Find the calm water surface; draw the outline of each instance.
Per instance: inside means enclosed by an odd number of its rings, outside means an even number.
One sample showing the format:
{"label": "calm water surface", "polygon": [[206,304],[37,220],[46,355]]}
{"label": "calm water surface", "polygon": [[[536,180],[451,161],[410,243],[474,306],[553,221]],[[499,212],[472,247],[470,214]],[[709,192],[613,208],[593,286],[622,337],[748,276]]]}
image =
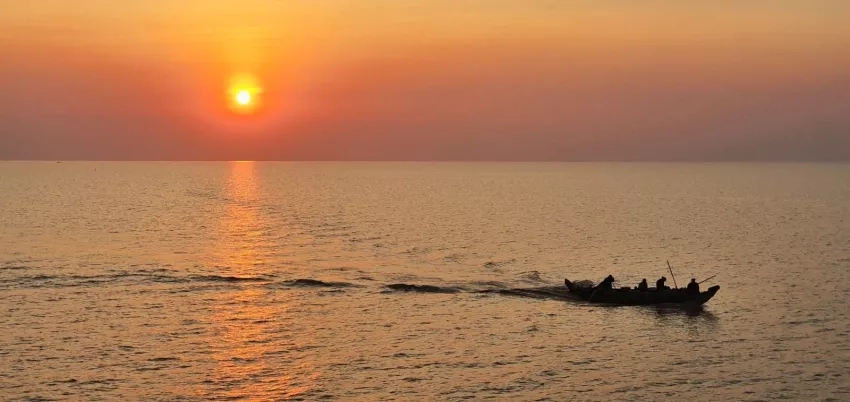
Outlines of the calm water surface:
{"label": "calm water surface", "polygon": [[[436,400],[485,399],[538,401],[587,400],[850,400],[850,165],[762,164],[563,164],[0,163],[0,400]],[[673,263],[679,284],[719,274],[705,285],[721,284],[721,292],[698,313],[652,308],[591,306],[557,297],[564,278],[598,280],[612,272],[625,287],[666,274],[666,259]],[[391,284],[429,285],[406,293],[386,287]],[[521,295],[495,290],[526,289]]]}

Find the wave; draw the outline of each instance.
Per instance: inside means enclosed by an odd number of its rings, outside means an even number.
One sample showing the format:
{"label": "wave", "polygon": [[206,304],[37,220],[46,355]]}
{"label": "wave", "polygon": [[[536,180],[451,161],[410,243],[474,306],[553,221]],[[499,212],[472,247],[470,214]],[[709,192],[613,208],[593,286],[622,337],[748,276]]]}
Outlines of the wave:
{"label": "wave", "polygon": [[510,260],[494,261],[489,261],[483,264],[483,267],[492,269],[497,268],[514,263],[517,259],[508,259]]}
{"label": "wave", "polygon": [[42,288],[40,287],[59,288],[96,285],[119,282],[149,282],[171,284],[206,282],[232,283],[253,282],[268,282],[269,278],[261,277],[249,277],[214,275],[201,275],[179,276],[157,274],[150,272],[121,272],[112,274],[96,275],[43,275],[45,274],[21,276],[5,279],[0,279],[0,287]]}
{"label": "wave", "polygon": [[154,358],[148,359],[148,361],[155,362],[176,361],[180,360],[181,359],[177,357],[158,357]]}
{"label": "wave", "polygon": [[486,287],[502,289],[507,287],[508,285],[502,282],[496,281],[475,281],[477,282],[472,282],[472,284],[480,287]]}
{"label": "wave", "polygon": [[527,271],[529,272],[524,272],[520,274],[522,277],[524,281],[529,282],[546,282],[545,281],[541,276],[539,271]]}
{"label": "wave", "polygon": [[284,286],[295,287],[324,287],[337,288],[354,287],[357,286],[351,283],[343,282],[328,282],[319,280],[311,279],[296,279],[292,280],[283,282]]}
{"label": "wave", "polygon": [[40,275],[35,275],[21,276],[4,279],[0,279],[0,288],[13,288],[22,286],[36,288],[54,286],[54,283],[60,276],[38,274]]}
{"label": "wave", "polygon": [[209,275],[194,275],[189,277],[188,276],[189,281],[196,282],[196,281],[211,282],[268,282],[269,280],[265,278],[261,277],[243,277],[231,276]]}
{"label": "wave", "polygon": [[371,237],[353,238],[349,239],[349,242],[356,243],[358,242],[375,241],[383,239],[386,236],[373,236]]}
{"label": "wave", "polygon": [[462,261],[465,257],[465,254],[455,253],[443,257],[443,261],[453,263],[458,263]]}
{"label": "wave", "polygon": [[432,249],[428,247],[413,247],[401,253],[404,254],[425,254],[429,253],[433,250]]}
{"label": "wave", "polygon": [[9,279],[1,280],[0,281],[1,282],[28,281],[44,281],[51,280],[59,278],[59,276],[51,275],[37,274],[39,275],[21,276]]}
{"label": "wave", "polygon": [[400,284],[394,284],[386,285],[386,287],[392,290],[399,291],[409,292],[428,293],[459,293],[461,290],[457,288],[448,287],[444,287],[429,285],[415,285],[399,283]]}

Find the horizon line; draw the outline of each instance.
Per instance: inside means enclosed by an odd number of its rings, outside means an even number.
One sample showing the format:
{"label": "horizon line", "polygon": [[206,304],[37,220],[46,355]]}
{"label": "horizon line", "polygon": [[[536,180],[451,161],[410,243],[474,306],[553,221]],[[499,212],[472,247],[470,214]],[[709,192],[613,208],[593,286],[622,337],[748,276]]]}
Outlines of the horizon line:
{"label": "horizon line", "polygon": [[773,160],[749,160],[745,159],[737,160],[680,160],[676,159],[666,160],[535,160],[487,160],[437,159],[431,160],[421,159],[401,159],[397,160],[383,159],[353,159],[349,160],[335,159],[258,159],[254,160],[246,159],[0,159],[0,162],[20,162],[71,163],[78,162],[82,163],[101,162],[134,163],[207,163],[255,162],[288,163],[511,163],[522,164],[537,163],[541,164],[546,163],[552,164],[565,163],[654,163],[701,164],[712,163],[721,164],[725,163],[782,164],[850,164],[850,159],[820,160],[779,159]]}

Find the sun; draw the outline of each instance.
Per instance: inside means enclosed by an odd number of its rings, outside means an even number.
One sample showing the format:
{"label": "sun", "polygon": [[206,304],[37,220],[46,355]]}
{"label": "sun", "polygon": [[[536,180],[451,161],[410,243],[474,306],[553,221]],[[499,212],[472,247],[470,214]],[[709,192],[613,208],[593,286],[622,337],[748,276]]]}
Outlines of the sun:
{"label": "sun", "polygon": [[239,105],[248,106],[252,101],[252,96],[249,90],[240,90],[236,93],[234,101],[235,100]]}
{"label": "sun", "polygon": [[238,114],[253,114],[259,111],[261,107],[263,90],[258,79],[254,75],[248,74],[239,74],[231,76],[227,85],[228,101],[231,111]]}

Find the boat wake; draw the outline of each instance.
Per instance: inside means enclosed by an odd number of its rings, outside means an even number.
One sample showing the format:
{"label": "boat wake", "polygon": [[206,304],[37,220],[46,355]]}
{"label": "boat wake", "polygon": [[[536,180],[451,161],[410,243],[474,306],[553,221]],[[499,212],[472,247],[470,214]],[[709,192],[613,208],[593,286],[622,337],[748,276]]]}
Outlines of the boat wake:
{"label": "boat wake", "polygon": [[311,289],[344,292],[357,288],[379,287],[381,293],[438,294],[472,294],[517,297],[542,300],[574,300],[575,296],[562,285],[555,286],[539,277],[539,273],[533,271],[522,274],[519,280],[523,282],[534,282],[540,286],[514,287],[510,283],[493,281],[483,281],[446,285],[403,283],[377,284],[372,277],[361,277],[357,279],[372,282],[366,283],[332,281],[309,278],[295,278],[283,280],[275,276],[243,276],[206,274],[180,275],[177,271],[162,269],[131,272],[121,271],[98,275],[22,275],[11,278],[0,277],[0,289],[86,287],[96,287],[116,285],[130,285],[159,284],[167,286],[169,292],[190,292],[219,288],[260,286],[268,289],[283,290],[287,289],[307,291]]}
{"label": "boat wake", "polygon": [[494,295],[551,300],[576,300],[575,295],[571,294],[564,286],[550,286],[519,288],[506,288],[502,286],[498,286],[483,288],[479,287],[475,288],[455,287],[398,283],[394,284],[386,285],[387,290],[384,292],[399,292],[428,293],[449,294],[462,293],[486,295]]}
{"label": "boat wake", "polygon": [[500,289],[487,289],[474,291],[475,293],[484,294],[493,294],[507,296],[530,298],[537,299],[560,300],[574,300],[577,298],[569,292],[566,288],[554,286],[549,287],[522,288]]}

